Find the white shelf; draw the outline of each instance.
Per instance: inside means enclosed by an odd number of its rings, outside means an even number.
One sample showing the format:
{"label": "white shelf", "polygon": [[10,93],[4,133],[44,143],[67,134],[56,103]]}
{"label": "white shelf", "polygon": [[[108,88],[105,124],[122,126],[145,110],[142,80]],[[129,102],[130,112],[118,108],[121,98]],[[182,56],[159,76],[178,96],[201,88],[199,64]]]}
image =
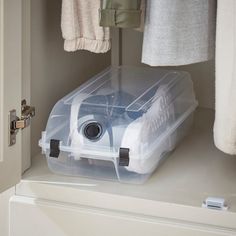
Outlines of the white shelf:
{"label": "white shelf", "polygon": [[[231,156],[226,155],[216,149],[213,143],[212,132],[212,127],[214,115],[214,111],[207,109],[200,109],[196,112],[195,121],[192,131],[155,173],[145,185],[130,185],[113,182],[97,180],[79,177],[79,178],[56,175],[50,172],[47,166],[45,158],[40,155],[35,158],[31,169],[24,174],[22,181],[18,184],[16,193],[20,195],[51,200],[55,200],[65,202],[72,204],[89,205],[95,207],[99,207],[122,211],[127,211],[139,214],[145,214],[160,217],[164,217],[175,208],[171,217],[174,219],[180,219],[190,221],[196,221],[194,214],[197,212],[203,217],[198,217],[199,223],[206,223],[218,225],[225,227],[236,227],[236,158]],[[210,196],[213,197],[223,197],[229,205],[229,210],[224,212],[214,210],[210,210],[201,208],[202,201]],[[228,217],[228,219],[222,221],[221,217]]]}

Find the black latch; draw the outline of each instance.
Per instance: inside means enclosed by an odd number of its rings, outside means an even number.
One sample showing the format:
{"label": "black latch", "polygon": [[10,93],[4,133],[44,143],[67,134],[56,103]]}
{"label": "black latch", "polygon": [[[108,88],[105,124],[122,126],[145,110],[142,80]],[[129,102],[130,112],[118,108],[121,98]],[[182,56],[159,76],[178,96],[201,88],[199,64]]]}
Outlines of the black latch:
{"label": "black latch", "polygon": [[60,153],[59,144],[60,146],[60,140],[51,139],[50,142],[50,157],[58,158]]}
{"label": "black latch", "polygon": [[130,152],[129,148],[120,148],[119,153],[119,166],[129,166],[129,150]]}

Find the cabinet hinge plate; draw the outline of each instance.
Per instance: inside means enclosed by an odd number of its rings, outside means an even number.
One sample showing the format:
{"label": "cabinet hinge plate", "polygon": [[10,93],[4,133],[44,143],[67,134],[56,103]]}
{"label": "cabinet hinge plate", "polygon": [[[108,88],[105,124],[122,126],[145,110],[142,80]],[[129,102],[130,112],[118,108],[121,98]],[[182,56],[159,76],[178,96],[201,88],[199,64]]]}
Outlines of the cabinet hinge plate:
{"label": "cabinet hinge plate", "polygon": [[14,109],[9,112],[9,123],[8,128],[9,138],[8,143],[10,147],[16,143],[16,136],[19,130],[19,129],[23,129],[29,126],[32,118],[35,116],[35,108],[31,106],[27,105],[27,104],[26,100],[22,100],[21,107],[21,117],[18,117],[16,114],[16,110]]}

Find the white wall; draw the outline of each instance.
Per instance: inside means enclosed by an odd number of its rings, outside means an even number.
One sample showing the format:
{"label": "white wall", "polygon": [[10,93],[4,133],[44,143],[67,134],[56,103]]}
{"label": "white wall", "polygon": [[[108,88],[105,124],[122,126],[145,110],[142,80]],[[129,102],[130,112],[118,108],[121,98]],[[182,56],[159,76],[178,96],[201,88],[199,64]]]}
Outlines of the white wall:
{"label": "white wall", "polygon": [[[172,69],[188,71],[191,75],[194,83],[195,90],[200,106],[208,108],[214,108],[214,85],[215,81],[214,72],[215,71],[214,66],[214,61],[212,61],[177,67],[168,67]],[[144,66],[144,64],[141,64],[142,44],[142,33],[132,30],[123,30],[123,34],[122,60],[123,64],[130,65],[140,65]]]}
{"label": "white wall", "polygon": [[84,51],[78,51],[74,53],[68,53],[63,50],[63,42],[60,27],[60,23],[61,1],[57,0],[32,0],[31,3],[31,59],[32,63],[31,82],[31,104],[36,107],[36,117],[33,119],[31,128],[32,144],[32,156],[36,155],[40,150],[38,147],[38,141],[41,135],[41,131],[44,130],[49,113],[56,101],[80,85],[84,81],[101,70],[110,65],[110,53],[104,54],[95,54]]}

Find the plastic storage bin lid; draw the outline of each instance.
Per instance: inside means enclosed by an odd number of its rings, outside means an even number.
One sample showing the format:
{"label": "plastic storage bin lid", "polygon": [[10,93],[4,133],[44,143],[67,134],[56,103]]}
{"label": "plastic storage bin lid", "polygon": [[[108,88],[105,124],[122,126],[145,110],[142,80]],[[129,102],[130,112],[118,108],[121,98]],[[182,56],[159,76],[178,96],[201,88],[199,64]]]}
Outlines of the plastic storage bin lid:
{"label": "plastic storage bin lid", "polygon": [[79,161],[81,157],[93,159],[118,161],[120,165],[128,165],[131,159],[147,159],[151,154],[155,148],[175,127],[179,121],[178,120],[187,110],[189,114],[196,108],[197,103],[195,99],[192,86],[192,82],[188,73],[184,72],[171,71],[141,67],[121,67],[117,68],[110,68],[95,76],[77,89],[56,103],[49,117],[46,129],[43,133],[40,142],[43,151],[49,156],[58,156],[62,152],[71,158]]}

